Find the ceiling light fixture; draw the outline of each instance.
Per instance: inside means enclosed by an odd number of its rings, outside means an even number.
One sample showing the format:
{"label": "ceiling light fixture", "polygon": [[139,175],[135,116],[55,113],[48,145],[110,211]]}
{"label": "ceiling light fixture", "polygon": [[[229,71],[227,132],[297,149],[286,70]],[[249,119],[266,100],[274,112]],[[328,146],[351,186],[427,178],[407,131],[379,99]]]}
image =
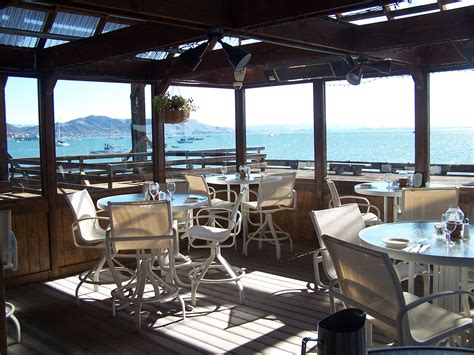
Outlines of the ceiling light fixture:
{"label": "ceiling light fixture", "polygon": [[207,42],[202,43],[196,47],[187,50],[179,56],[184,63],[194,72],[201,62],[204,54],[211,42],[215,39],[221,44],[223,49],[227,56],[228,60],[236,72],[245,68],[251,57],[251,54],[239,47],[234,47],[222,41],[224,33],[222,29],[210,29]]}

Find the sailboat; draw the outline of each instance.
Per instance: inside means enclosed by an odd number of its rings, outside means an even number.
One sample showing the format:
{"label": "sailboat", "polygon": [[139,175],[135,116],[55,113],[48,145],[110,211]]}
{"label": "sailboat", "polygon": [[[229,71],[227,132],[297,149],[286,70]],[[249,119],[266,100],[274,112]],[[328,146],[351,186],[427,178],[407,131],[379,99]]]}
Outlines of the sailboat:
{"label": "sailboat", "polygon": [[58,138],[56,142],[56,146],[63,146],[61,147],[69,146],[69,143],[66,142],[61,139],[61,123],[58,123]]}

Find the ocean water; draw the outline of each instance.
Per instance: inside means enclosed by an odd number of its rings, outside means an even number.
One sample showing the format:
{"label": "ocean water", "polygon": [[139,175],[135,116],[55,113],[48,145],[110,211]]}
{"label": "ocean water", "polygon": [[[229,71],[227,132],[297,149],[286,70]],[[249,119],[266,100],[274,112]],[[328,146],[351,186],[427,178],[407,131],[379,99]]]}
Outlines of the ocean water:
{"label": "ocean water", "polygon": [[[350,131],[329,131],[327,136],[328,160],[333,161],[356,161],[379,162],[414,163],[414,133],[410,130],[352,130]],[[304,132],[292,133],[247,133],[247,146],[264,146],[268,159],[308,160],[314,159],[313,144],[313,132]],[[432,129],[431,134],[431,164],[474,164],[474,128],[466,129]],[[104,149],[104,143],[111,144],[117,148],[126,151],[131,149],[130,137],[83,137],[79,140],[64,138],[70,145],[66,147],[57,147],[56,156],[90,154],[90,152]],[[183,135],[166,136],[167,150],[192,150],[226,148],[235,148],[235,138],[234,134],[225,133],[207,134],[193,134],[192,137],[203,140],[194,140],[190,143],[177,143]],[[25,157],[39,157],[39,141],[20,141],[8,140],[8,151],[14,158]]]}

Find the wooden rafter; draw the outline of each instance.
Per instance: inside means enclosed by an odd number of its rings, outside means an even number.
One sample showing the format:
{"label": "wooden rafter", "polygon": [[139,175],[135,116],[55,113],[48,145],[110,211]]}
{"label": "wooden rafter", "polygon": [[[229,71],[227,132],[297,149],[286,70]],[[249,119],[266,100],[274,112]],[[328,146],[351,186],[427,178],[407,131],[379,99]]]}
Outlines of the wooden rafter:
{"label": "wooden rafter", "polygon": [[164,21],[173,21],[182,25],[190,25],[209,26],[230,27],[231,14],[229,10],[228,2],[217,0],[202,0],[198,1],[190,0],[183,1],[165,0],[156,1],[152,0],[135,1],[123,0],[48,0],[48,3],[58,5],[65,9],[72,9],[77,11],[84,10],[91,11],[103,14],[111,14],[145,20]]}
{"label": "wooden rafter", "polygon": [[452,10],[441,13],[436,13],[391,21],[387,23],[376,23],[358,27],[355,31],[355,47],[361,51],[373,51],[391,48],[400,48],[414,46],[435,44],[438,43],[474,38],[474,6],[465,8]]}
{"label": "wooden rafter", "polygon": [[193,40],[198,40],[207,34],[198,31],[181,28],[174,28],[154,23],[144,23],[137,25],[106,33],[99,36],[93,37],[46,49],[38,52],[38,66],[40,70],[46,70],[62,68],[70,66],[86,64],[122,56],[176,45],[183,42],[184,39]]}

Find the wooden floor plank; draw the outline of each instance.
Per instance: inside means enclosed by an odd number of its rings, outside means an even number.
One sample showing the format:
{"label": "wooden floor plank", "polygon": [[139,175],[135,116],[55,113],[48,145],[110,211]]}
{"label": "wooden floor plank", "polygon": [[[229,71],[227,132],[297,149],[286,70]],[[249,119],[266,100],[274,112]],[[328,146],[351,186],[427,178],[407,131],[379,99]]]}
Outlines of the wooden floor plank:
{"label": "wooden floor plank", "polygon": [[[100,286],[96,292],[92,285],[83,285],[80,290],[80,305],[76,307],[74,294],[78,281],[77,275],[45,283],[33,284],[7,290],[7,296],[17,307],[17,316],[22,324],[23,334],[23,344],[13,344],[8,348],[11,354],[198,354],[220,353],[251,354],[257,353],[270,354],[300,353],[301,338],[308,336],[316,337],[316,323],[329,315],[328,292],[307,289],[307,283],[313,279],[312,256],[313,248],[296,247],[293,253],[283,249],[281,261],[276,261],[274,247],[266,245],[262,250],[252,249],[247,257],[240,254],[240,250],[225,250],[224,254],[234,266],[245,267],[248,272],[243,279],[246,299],[242,305],[238,304],[238,291],[234,284],[200,284],[197,294],[197,306],[188,312],[186,320],[181,319],[178,304],[146,305],[142,320],[142,334],[136,329],[134,319],[129,310],[120,311],[114,319],[111,313],[111,295],[114,285]],[[190,304],[190,290],[185,288],[180,291],[186,303]],[[191,254],[194,260],[207,252],[193,250]],[[385,338],[376,333],[375,340]],[[186,270],[179,270],[182,275]]]}

